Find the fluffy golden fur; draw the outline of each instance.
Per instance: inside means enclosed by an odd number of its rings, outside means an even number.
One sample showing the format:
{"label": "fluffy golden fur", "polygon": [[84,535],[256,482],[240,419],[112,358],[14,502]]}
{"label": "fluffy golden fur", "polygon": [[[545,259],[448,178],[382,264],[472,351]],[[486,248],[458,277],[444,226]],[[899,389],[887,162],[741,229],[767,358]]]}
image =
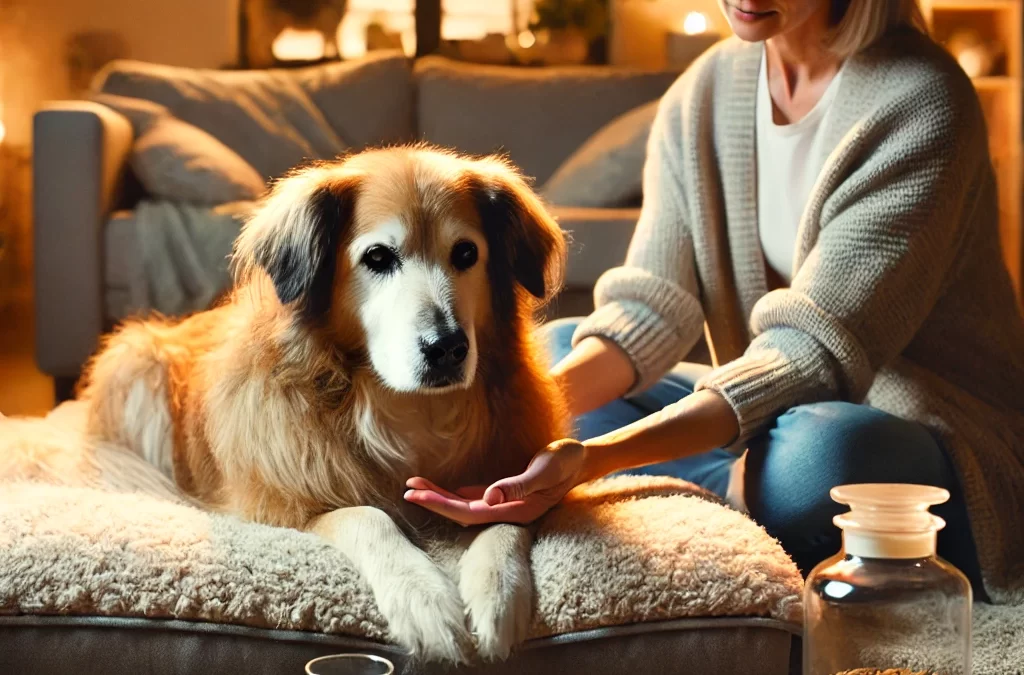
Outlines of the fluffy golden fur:
{"label": "fluffy golden fur", "polygon": [[[95,438],[127,446],[164,471],[186,493],[209,507],[259,522],[318,532],[342,549],[368,580],[396,639],[428,658],[464,661],[474,648],[484,657],[504,658],[526,629],[530,614],[529,531],[514,525],[499,525],[459,535],[463,543],[454,583],[422,550],[431,538],[445,538],[446,524],[403,501],[404,481],[415,474],[449,486],[483,484],[521,471],[534,453],[569,434],[567,410],[533,335],[535,310],[558,288],[566,256],[563,233],[516,170],[497,158],[471,158],[419,145],[370,151],[297,170],[275,185],[235,242],[233,291],[217,307],[179,321],[144,319],[127,322],[106,338],[83,379],[82,397],[89,405],[89,433]],[[430,341],[456,331],[465,335],[464,363],[438,387],[424,380]]]}

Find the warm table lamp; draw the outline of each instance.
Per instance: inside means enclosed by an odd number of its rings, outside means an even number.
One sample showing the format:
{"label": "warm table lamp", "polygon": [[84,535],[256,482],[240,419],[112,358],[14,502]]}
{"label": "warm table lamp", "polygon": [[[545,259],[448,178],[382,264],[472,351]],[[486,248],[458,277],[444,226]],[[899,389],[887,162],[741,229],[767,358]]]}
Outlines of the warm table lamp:
{"label": "warm table lamp", "polygon": [[678,67],[685,68],[691,63],[702,53],[722,38],[718,33],[708,31],[709,25],[707,16],[700,12],[694,11],[687,14],[681,26],[681,31],[673,30],[669,31],[666,36],[666,59],[668,67]]}

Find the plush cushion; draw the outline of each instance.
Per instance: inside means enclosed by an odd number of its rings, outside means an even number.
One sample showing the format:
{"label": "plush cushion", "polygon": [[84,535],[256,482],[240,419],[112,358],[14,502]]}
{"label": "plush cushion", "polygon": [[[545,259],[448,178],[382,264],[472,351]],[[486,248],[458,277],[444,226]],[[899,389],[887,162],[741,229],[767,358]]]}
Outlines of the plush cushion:
{"label": "plush cushion", "polygon": [[423,140],[473,153],[503,151],[539,185],[543,185],[570,155],[608,122],[644,103],[660,98],[679,75],[677,71],[647,72],[615,67],[555,67],[538,69],[459,63],[436,55],[418,60],[415,70],[419,98],[418,119]]}
{"label": "plush cushion", "polygon": [[362,59],[313,66],[292,71],[295,80],[317,106],[340,139],[349,147],[357,150],[369,146],[406,142],[416,138],[414,91],[411,64],[402,52],[380,50],[371,52]]}
{"label": "plush cushion", "polygon": [[[80,402],[59,407],[47,422],[0,419],[0,614],[86,616],[187,620],[345,636],[389,643],[388,628],[367,588],[342,554],[314,535],[244,522],[191,507],[156,482],[144,492],[124,492],[98,478],[96,465],[120,467],[116,478],[139,473],[130,470],[140,459],[101,449],[86,449],[80,441]],[[801,576],[777,542],[747,517],[719,503],[714,497],[683,481],[644,477],[619,477],[580,487],[541,521],[531,558],[537,599],[529,637],[539,639],[586,630],[689,618],[766,618],[795,625],[801,615]],[[21,462],[27,447],[35,448],[31,461]]]}
{"label": "plush cushion", "polygon": [[409,141],[415,137],[412,73],[408,60],[401,52],[381,51],[358,60],[319,65],[298,69],[239,71],[179,68],[126,60],[112,61],[97,77],[92,88],[101,92],[151,100],[167,107],[176,117],[210,133],[249,162],[264,179],[277,177],[293,167],[312,159],[330,159],[345,151],[377,145]]}
{"label": "plush cushion", "polygon": [[592,136],[563,163],[542,189],[542,195],[553,204],[580,207],[624,207],[636,203],[642,196],[642,182],[647,140],[656,114],[659,101],[655,100],[640,106],[612,120]]}
{"label": "plush cushion", "polygon": [[132,123],[135,136],[130,159],[133,172],[150,195],[194,204],[213,205],[258,198],[266,187],[257,171],[236,153],[208,133],[176,118],[164,106],[145,100],[98,93],[93,99],[125,115]]}
{"label": "plush cushion", "polygon": [[234,151],[254,167],[264,180],[280,176],[290,169],[309,160],[332,158],[347,148],[306,92],[288,71],[221,71],[175,67],[134,61],[118,60],[107,65],[98,75],[93,87],[98,92],[148,100],[164,106],[177,118],[203,130]]}

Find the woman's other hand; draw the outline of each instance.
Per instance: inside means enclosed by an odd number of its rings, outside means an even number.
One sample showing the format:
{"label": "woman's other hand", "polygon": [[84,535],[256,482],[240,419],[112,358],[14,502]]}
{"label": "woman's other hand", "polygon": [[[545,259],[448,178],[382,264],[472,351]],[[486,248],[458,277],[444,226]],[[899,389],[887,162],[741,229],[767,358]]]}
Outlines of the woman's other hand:
{"label": "woman's other hand", "polygon": [[526,524],[535,520],[561,501],[570,490],[581,482],[586,454],[584,446],[575,440],[565,439],[553,443],[533,457],[527,468],[519,475],[502,479],[488,486],[463,487],[452,493],[419,476],[408,480],[405,499],[465,526],[502,522]]}

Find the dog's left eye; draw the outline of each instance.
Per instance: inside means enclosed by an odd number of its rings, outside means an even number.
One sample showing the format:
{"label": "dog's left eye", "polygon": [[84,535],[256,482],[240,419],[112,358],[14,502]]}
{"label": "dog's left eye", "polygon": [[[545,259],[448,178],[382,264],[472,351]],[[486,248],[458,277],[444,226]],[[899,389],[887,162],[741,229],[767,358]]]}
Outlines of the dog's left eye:
{"label": "dog's left eye", "polygon": [[376,273],[385,274],[390,272],[399,266],[399,260],[395,252],[391,249],[382,245],[376,245],[368,249],[362,258],[362,262],[367,268]]}
{"label": "dog's left eye", "polygon": [[468,270],[477,262],[478,256],[478,251],[475,243],[464,241],[456,244],[453,248],[451,256],[451,263],[457,270],[462,271]]}

